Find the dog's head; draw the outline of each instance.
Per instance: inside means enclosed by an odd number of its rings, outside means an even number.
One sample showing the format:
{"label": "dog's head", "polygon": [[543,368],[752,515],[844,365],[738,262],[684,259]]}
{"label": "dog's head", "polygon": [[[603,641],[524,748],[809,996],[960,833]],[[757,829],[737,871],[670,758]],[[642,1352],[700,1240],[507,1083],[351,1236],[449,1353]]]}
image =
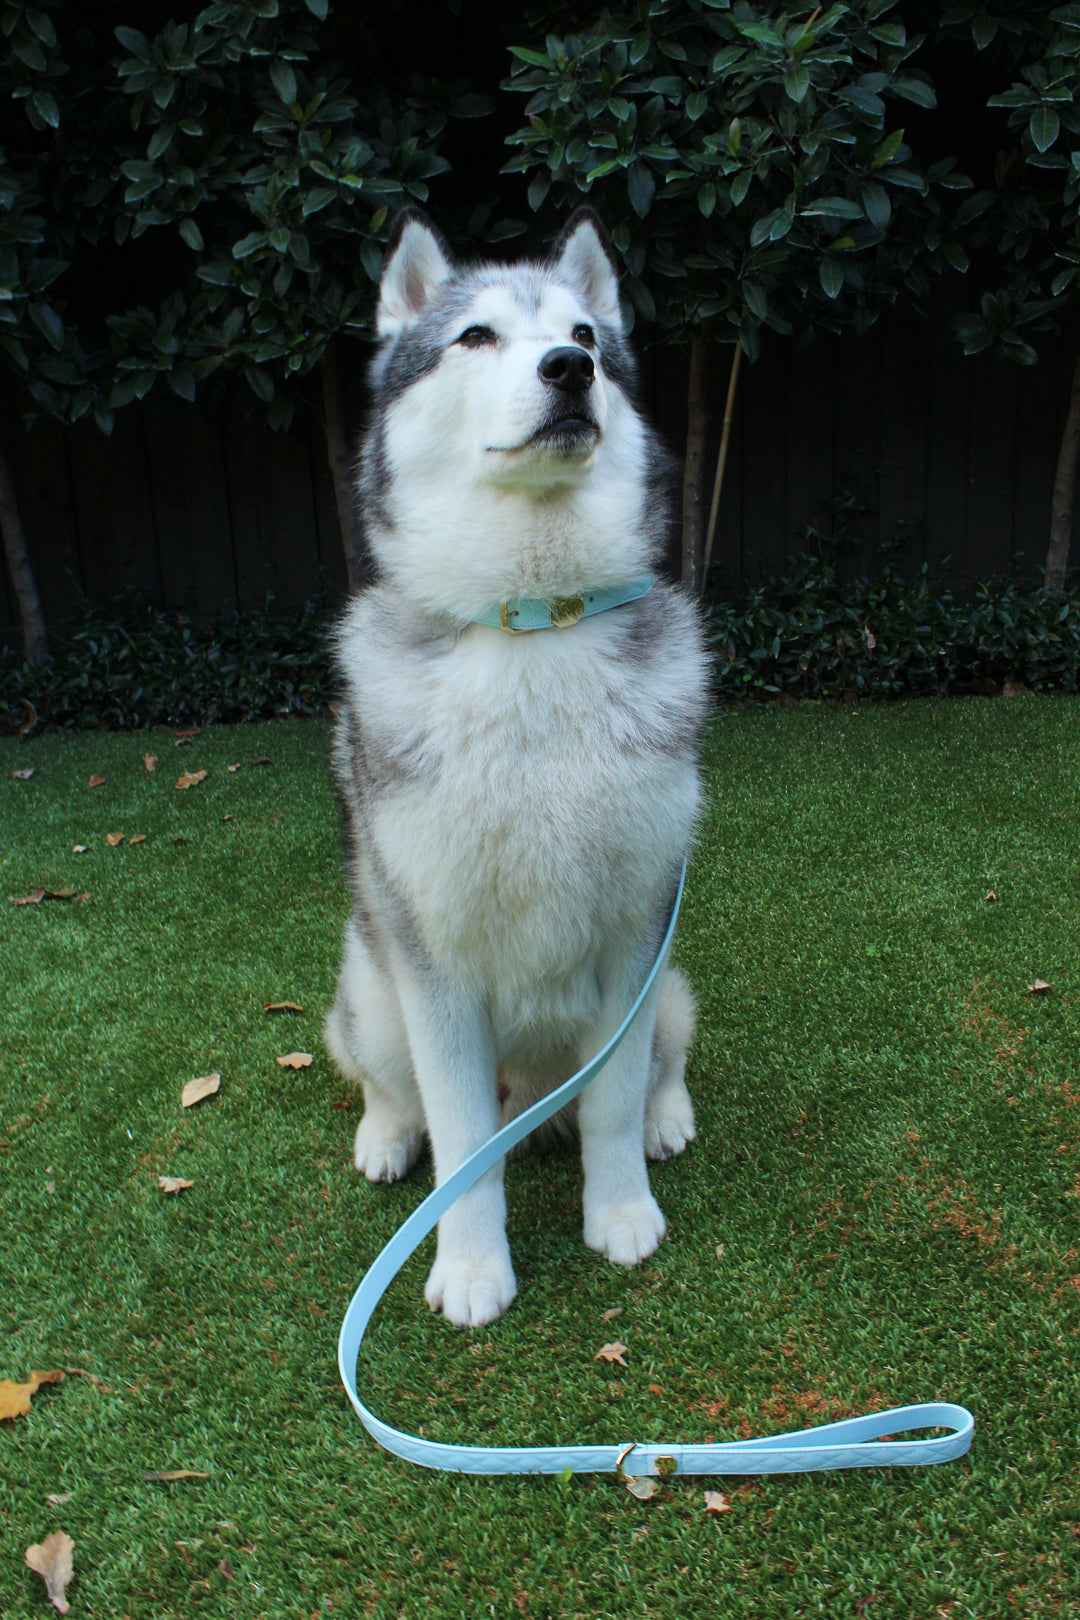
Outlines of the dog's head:
{"label": "dog's head", "polygon": [[620,310],[617,277],[606,232],[595,212],[583,206],[572,216],[546,262],[536,265],[459,267],[441,236],[422,212],[410,207],[397,216],[380,289],[375,329],[384,346],[378,378],[385,397],[416,389],[409,415],[429,415],[428,433],[450,443],[459,468],[463,456],[477,478],[503,485],[544,487],[576,480],[587,468],[605,435],[612,387],[629,387],[634,376]]}
{"label": "dog's head", "polygon": [[368,539],[380,565],[410,590],[463,615],[510,595],[562,594],[636,577],[650,568],[668,508],[660,486],[667,458],[634,406],[635,371],[620,307],[618,277],[606,231],[591,208],[574,212],[547,260],[460,266],[438,231],[421,211],[408,207],[395,220],[379,292],[371,419],[361,467],[360,490]]}

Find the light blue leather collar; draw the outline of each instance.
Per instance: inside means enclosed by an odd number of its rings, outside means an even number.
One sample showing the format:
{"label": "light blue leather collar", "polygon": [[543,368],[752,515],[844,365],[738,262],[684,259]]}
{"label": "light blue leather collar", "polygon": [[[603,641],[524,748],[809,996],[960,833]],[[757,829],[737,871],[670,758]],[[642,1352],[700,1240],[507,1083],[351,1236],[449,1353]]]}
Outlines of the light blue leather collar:
{"label": "light blue leather collar", "polygon": [[550,628],[564,628],[576,623],[581,619],[636,600],[647,594],[654,584],[654,577],[650,575],[625,584],[584,591],[568,597],[546,598],[517,598],[493,605],[472,622],[514,633],[522,633]]}

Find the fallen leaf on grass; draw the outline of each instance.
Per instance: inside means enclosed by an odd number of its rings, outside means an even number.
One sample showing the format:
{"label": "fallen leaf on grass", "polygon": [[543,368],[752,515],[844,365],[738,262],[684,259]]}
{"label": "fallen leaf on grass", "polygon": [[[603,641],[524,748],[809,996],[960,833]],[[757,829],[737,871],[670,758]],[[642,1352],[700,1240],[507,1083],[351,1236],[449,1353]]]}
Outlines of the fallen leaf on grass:
{"label": "fallen leaf on grass", "polygon": [[134,836],[129,839],[129,847],[142,843],[147,840],[147,835],[140,834]]}
{"label": "fallen leaf on grass", "polygon": [[223,1558],[219,1563],[218,1567],[219,1571],[226,1579],[232,1579],[235,1575],[235,1571],[229,1562],[227,1558]]}
{"label": "fallen leaf on grass", "polygon": [[18,1384],[9,1380],[0,1380],[0,1419],[12,1419],[29,1413],[31,1398],[42,1385],[59,1383],[64,1377],[64,1372],[58,1369],[43,1373],[32,1371],[28,1383]]}
{"label": "fallen leaf on grass", "polygon": [[602,1320],[607,1321],[613,1320],[623,1313],[624,1307],[617,1307],[606,1310],[602,1313]]}
{"label": "fallen leaf on grass", "polygon": [[705,1499],[705,1512],[719,1515],[732,1510],[724,1493],[716,1491],[706,1491],[704,1495]]}
{"label": "fallen leaf on grass", "polygon": [[55,1531],[46,1536],[42,1543],[33,1545],[26,1550],[25,1561],[28,1567],[44,1579],[49,1599],[60,1613],[65,1614],[70,1611],[63,1592],[73,1578],[73,1559],[74,1541],[62,1531]]}
{"label": "fallen leaf on grass", "polygon": [[205,1098],[218,1092],[221,1080],[220,1073],[214,1073],[207,1076],[196,1078],[186,1083],[182,1092],[181,1103],[182,1107],[189,1108]]}
{"label": "fallen leaf on grass", "polygon": [[171,840],[173,845],[184,845],[188,844],[189,840],[186,836],[180,835]]}
{"label": "fallen leaf on grass", "polygon": [[112,1387],[88,1371],[78,1367],[70,1367],[65,1369],[67,1376],[76,1376],[84,1378],[93,1385],[107,1393],[112,1393]]}
{"label": "fallen leaf on grass", "polygon": [[28,736],[38,724],[39,719],[36,709],[32,703],[25,698],[20,698],[20,702],[27,712],[27,719],[22,726],[18,728],[18,735]]}
{"label": "fallen leaf on grass", "polygon": [[1045,994],[1051,987],[1049,982],[1037,977],[1033,984],[1029,985],[1028,990],[1028,994]]}
{"label": "fallen leaf on grass", "polygon": [[142,1474],[143,1480],[147,1482],[163,1482],[167,1483],[181,1480],[211,1477],[207,1472],[190,1470],[172,1470],[170,1471],[150,1472]]}
{"label": "fallen leaf on grass", "polygon": [[179,790],[185,790],[203,781],[207,774],[206,769],[195,772],[185,771],[176,781],[175,788]]}
{"label": "fallen leaf on grass", "polygon": [[227,768],[229,773],[234,773],[240,770],[242,767],[242,763],[237,763],[233,764],[229,764]]}
{"label": "fallen leaf on grass", "polygon": [[660,1490],[660,1485],[656,1477],[640,1475],[628,1479],[626,1483],[627,1490],[639,1500],[648,1500]]}
{"label": "fallen leaf on grass", "polygon": [[178,1177],[159,1175],[157,1179],[160,1189],[167,1194],[177,1194],[182,1190],[189,1188],[194,1185],[193,1181]]}
{"label": "fallen leaf on grass", "polygon": [[156,770],[158,762],[158,757],[145,752],[144,757],[144,762],[145,768],[148,772],[152,772]]}
{"label": "fallen leaf on grass", "polygon": [[55,1506],[64,1505],[73,1498],[73,1491],[49,1494],[46,1499],[50,1504]]}
{"label": "fallen leaf on grass", "polygon": [[609,1363],[618,1363],[626,1368],[627,1364],[624,1358],[628,1347],[617,1341],[616,1342],[603,1345],[593,1359],[603,1360]]}
{"label": "fallen leaf on grass", "polygon": [[89,846],[79,844],[73,845],[73,853],[81,854],[89,852]]}
{"label": "fallen leaf on grass", "polygon": [[94,788],[103,785],[107,780],[106,775],[91,775],[88,781],[88,788]]}
{"label": "fallen leaf on grass", "polygon": [[354,1105],[353,1101],[349,1099],[334,1101],[331,1105],[332,1108],[338,1110],[351,1110]]}
{"label": "fallen leaf on grass", "polygon": [[177,746],[199,735],[202,729],[201,727],[173,731],[174,739]]}
{"label": "fallen leaf on grass", "polygon": [[35,768],[32,767],[23,769],[16,769],[11,772],[12,777],[19,780],[29,780],[34,774]]}
{"label": "fallen leaf on grass", "polygon": [[297,1070],[311,1065],[313,1059],[311,1054],[299,1052],[295,1052],[284,1055],[278,1055],[276,1061],[280,1066],[293,1068]]}
{"label": "fallen leaf on grass", "polygon": [[249,766],[256,766],[271,765],[273,762],[269,756],[264,755],[253,758],[249,761]]}
{"label": "fallen leaf on grass", "polygon": [[997,898],[996,892],[991,890],[985,895],[985,902],[996,902]]}
{"label": "fallen leaf on grass", "polygon": [[112,847],[116,847],[124,841],[125,835],[117,833],[111,833],[106,835],[108,844]]}
{"label": "fallen leaf on grass", "polygon": [[58,889],[38,888],[21,897],[9,896],[10,902],[17,905],[38,904],[45,900],[68,900],[74,897],[75,891],[71,888]]}
{"label": "fallen leaf on grass", "polygon": [[294,1002],[282,1002],[278,1003],[264,1003],[264,1012],[268,1013],[283,1012],[303,1013],[303,1007]]}

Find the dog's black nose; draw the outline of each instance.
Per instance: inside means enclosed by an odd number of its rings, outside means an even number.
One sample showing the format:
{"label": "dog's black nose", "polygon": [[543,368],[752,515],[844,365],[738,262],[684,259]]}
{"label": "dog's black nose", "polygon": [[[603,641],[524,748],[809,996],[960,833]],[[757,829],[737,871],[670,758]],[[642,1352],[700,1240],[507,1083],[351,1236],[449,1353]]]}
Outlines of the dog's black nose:
{"label": "dog's black nose", "polygon": [[575,346],[556,347],[547,352],[539,362],[538,371],[541,378],[561,390],[571,393],[583,392],[590,386],[594,376],[594,363],[587,351]]}

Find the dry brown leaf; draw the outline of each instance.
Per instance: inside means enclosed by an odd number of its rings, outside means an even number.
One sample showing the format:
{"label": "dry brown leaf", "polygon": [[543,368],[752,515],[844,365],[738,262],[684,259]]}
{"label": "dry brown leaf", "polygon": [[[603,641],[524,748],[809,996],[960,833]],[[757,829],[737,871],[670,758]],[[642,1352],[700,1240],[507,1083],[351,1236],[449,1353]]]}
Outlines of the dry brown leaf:
{"label": "dry brown leaf", "polygon": [[149,1482],[171,1482],[189,1479],[211,1477],[207,1472],[182,1469],[176,1470],[144,1473],[143,1480]]}
{"label": "dry brown leaf", "polygon": [[25,1560],[28,1567],[44,1579],[49,1599],[61,1615],[68,1613],[69,1608],[64,1595],[65,1589],[73,1578],[73,1559],[74,1541],[62,1531],[53,1531],[40,1543],[26,1549]]}
{"label": "dry brown leaf", "polygon": [[351,1110],[354,1105],[352,1100],[346,1099],[333,1102],[330,1106],[336,1110]]}
{"label": "dry brown leaf", "polygon": [[89,852],[89,846],[79,844],[73,845],[73,853],[81,854]]}
{"label": "dry brown leaf", "polygon": [[724,1493],[716,1491],[706,1491],[704,1495],[705,1499],[705,1512],[717,1515],[731,1511],[731,1507]]}
{"label": "dry brown leaf", "polygon": [[106,775],[91,775],[88,781],[88,788],[94,788],[103,785],[107,780]]}
{"label": "dry brown leaf", "polygon": [[284,1055],[278,1055],[276,1060],[279,1065],[297,1070],[311,1065],[313,1059],[311,1054],[300,1052],[294,1052]]}
{"label": "dry brown leaf", "polygon": [[617,1341],[616,1342],[603,1345],[593,1358],[611,1363],[617,1362],[625,1368],[627,1364],[624,1358],[628,1347]]}
{"label": "dry brown leaf", "polygon": [[263,755],[253,758],[249,762],[249,766],[258,766],[269,765],[273,763],[271,757]]}
{"label": "dry brown leaf", "polygon": [[602,1320],[607,1321],[612,1321],[622,1314],[624,1309],[623,1307],[618,1307],[605,1310],[602,1314]]}
{"label": "dry brown leaf", "polygon": [[156,770],[158,762],[157,756],[152,755],[148,752],[144,754],[144,764],[145,768],[148,772],[152,772]]}
{"label": "dry brown leaf", "polygon": [[996,902],[997,898],[996,892],[991,890],[986,894],[985,899],[986,902]]}
{"label": "dry brown leaf", "polygon": [[640,1500],[648,1500],[660,1490],[660,1482],[653,1476],[637,1475],[627,1480],[626,1487],[629,1492]]}
{"label": "dry brown leaf", "polygon": [[19,780],[28,780],[33,777],[35,768],[32,767],[23,769],[16,769],[11,772],[12,777]]}
{"label": "dry brown leaf", "polygon": [[108,844],[112,847],[116,847],[123,843],[125,835],[117,833],[110,833],[106,835]]}
{"label": "dry brown leaf", "polygon": [[39,904],[45,897],[45,891],[42,889],[36,889],[21,897],[11,896],[9,898],[11,903],[17,905]]}
{"label": "dry brown leaf", "polygon": [[1045,994],[1051,987],[1049,982],[1037,977],[1033,984],[1029,985],[1028,990],[1028,994]]}
{"label": "dry brown leaf", "polygon": [[47,1372],[32,1371],[28,1383],[18,1384],[9,1380],[0,1380],[0,1420],[15,1418],[29,1413],[31,1398],[42,1385],[59,1383],[64,1377],[64,1370],[57,1369]]}
{"label": "dry brown leaf", "polygon": [[282,1002],[278,1003],[264,1003],[264,1012],[268,1013],[283,1012],[291,1012],[299,1014],[303,1012],[303,1007],[294,1002]]}
{"label": "dry brown leaf", "polygon": [[107,1393],[112,1393],[112,1387],[88,1371],[78,1367],[70,1367],[65,1369],[67,1376],[78,1376],[84,1378],[93,1385]]}
{"label": "dry brown leaf", "polygon": [[173,735],[177,742],[190,739],[200,735],[202,728],[196,727],[174,731]]}
{"label": "dry brown leaf", "polygon": [[128,840],[130,847],[146,841],[147,835],[140,834],[132,837]]}
{"label": "dry brown leaf", "polygon": [[177,1194],[182,1190],[189,1188],[194,1185],[193,1181],[178,1177],[159,1175],[157,1179],[160,1189],[167,1194]]}
{"label": "dry brown leaf", "polygon": [[236,763],[232,764],[229,764],[227,768],[229,773],[234,773],[240,770],[242,767],[242,763]]}
{"label": "dry brown leaf", "polygon": [[64,1505],[73,1498],[73,1491],[68,1491],[61,1493],[56,1493],[48,1494],[46,1499],[50,1504],[55,1506]]}
{"label": "dry brown leaf", "polygon": [[235,1575],[235,1571],[229,1562],[227,1558],[223,1558],[219,1563],[218,1567],[219,1571],[226,1579],[232,1579]]}
{"label": "dry brown leaf", "polygon": [[220,1073],[214,1073],[209,1075],[191,1080],[183,1088],[181,1100],[182,1107],[190,1107],[207,1097],[216,1093],[220,1087],[221,1078]]}
{"label": "dry brown leaf", "polygon": [[28,718],[18,730],[18,734],[25,736],[30,734],[38,723],[39,718],[35,706],[23,696],[19,701],[26,710]]}
{"label": "dry brown leaf", "polygon": [[179,790],[185,790],[202,782],[207,774],[206,769],[195,772],[185,771],[176,781],[175,788]]}

